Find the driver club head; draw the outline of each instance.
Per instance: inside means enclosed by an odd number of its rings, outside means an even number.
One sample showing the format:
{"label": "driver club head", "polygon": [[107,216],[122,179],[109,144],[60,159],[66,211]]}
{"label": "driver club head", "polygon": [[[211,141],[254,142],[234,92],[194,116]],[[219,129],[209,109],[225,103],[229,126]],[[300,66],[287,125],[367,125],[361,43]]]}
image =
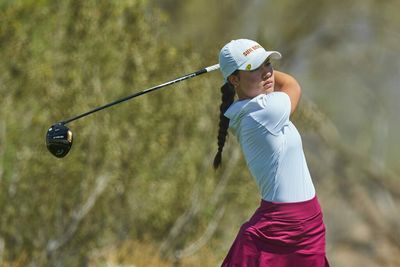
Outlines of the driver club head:
{"label": "driver club head", "polygon": [[62,158],[66,156],[71,148],[73,141],[73,136],[71,130],[62,123],[58,123],[53,125],[48,129],[46,136],[46,144],[47,148],[55,157]]}

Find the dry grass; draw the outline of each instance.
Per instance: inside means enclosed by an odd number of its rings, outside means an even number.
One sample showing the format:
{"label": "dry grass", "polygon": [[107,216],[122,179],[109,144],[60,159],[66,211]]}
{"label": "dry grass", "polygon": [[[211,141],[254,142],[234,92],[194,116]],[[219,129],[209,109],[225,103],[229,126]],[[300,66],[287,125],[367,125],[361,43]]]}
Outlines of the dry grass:
{"label": "dry grass", "polygon": [[[126,267],[170,267],[174,265],[172,261],[166,259],[162,259],[158,251],[158,247],[148,242],[126,241],[118,245],[115,245],[95,251],[91,256],[89,266],[98,267],[109,267],[113,266]],[[196,254],[183,259],[180,264],[181,267],[218,266],[218,260],[209,249],[203,248]]]}

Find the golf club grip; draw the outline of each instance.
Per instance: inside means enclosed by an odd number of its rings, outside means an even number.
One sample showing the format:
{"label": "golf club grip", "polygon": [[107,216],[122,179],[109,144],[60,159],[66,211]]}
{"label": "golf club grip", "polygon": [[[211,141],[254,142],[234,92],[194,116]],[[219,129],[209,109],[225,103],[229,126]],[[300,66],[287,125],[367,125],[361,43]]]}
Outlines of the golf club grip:
{"label": "golf club grip", "polygon": [[219,69],[220,67],[220,65],[218,64],[216,64],[205,68],[207,72],[211,72]]}
{"label": "golf club grip", "polygon": [[210,66],[189,74],[183,76],[178,78],[161,84],[144,90],[139,92],[120,99],[96,108],[82,114],[76,116],[64,121],[63,121],[58,124],[63,124],[63,125],[81,118],[96,112],[112,106],[126,101],[141,95],[154,91],[181,81],[195,77],[199,75],[217,70],[220,67],[218,63],[214,65]]}

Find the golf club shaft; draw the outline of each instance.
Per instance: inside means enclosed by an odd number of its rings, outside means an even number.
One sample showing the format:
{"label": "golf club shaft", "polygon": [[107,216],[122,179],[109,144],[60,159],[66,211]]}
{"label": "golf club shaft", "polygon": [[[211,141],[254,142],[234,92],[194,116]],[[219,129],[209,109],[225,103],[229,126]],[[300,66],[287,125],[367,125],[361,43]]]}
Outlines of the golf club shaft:
{"label": "golf club shaft", "polygon": [[84,117],[96,112],[112,106],[126,101],[128,100],[147,93],[151,92],[176,83],[198,76],[202,74],[214,71],[218,69],[219,69],[219,64],[215,64],[215,65],[210,66],[189,74],[183,76],[173,80],[164,83],[144,90],[134,94],[128,96],[117,100],[105,105],[96,108],[82,114],[76,116],[64,121],[60,122],[60,124],[66,124]]}

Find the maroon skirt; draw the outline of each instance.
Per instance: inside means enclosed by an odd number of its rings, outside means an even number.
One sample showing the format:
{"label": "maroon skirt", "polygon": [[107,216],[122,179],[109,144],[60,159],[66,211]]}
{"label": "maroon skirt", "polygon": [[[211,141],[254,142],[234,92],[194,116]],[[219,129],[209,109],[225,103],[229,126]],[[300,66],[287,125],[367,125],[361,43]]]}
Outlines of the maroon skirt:
{"label": "maroon skirt", "polygon": [[291,266],[296,267],[330,267],[325,255],[325,229],[322,212],[317,197],[307,201],[294,203],[282,203],[270,202],[262,200],[261,204],[249,221],[242,225],[238,234],[221,267],[287,267]]}

